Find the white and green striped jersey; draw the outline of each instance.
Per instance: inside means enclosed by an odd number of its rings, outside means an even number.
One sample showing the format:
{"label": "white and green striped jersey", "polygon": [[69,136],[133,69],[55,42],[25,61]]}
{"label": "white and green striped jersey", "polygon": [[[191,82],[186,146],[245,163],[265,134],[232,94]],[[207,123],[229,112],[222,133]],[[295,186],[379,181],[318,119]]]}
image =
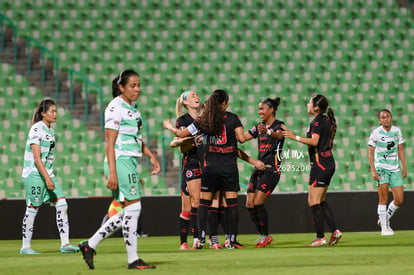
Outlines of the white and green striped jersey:
{"label": "white and green striped jersey", "polygon": [[54,176],[53,170],[53,166],[55,147],[55,136],[53,128],[48,128],[42,120],[32,125],[30,129],[26,143],[24,157],[24,161],[22,175],[25,178],[29,176],[32,172],[39,173],[35,163],[31,145],[34,144],[41,146],[41,159],[49,175],[52,177]]}
{"label": "white and green striped jersey", "polygon": [[118,135],[115,144],[115,155],[116,159],[122,156],[127,156],[142,157],[142,120],[141,115],[137,108],[135,102],[131,105],[127,104],[119,95],[110,102],[105,111],[105,128],[118,131]]}
{"label": "white and green striped jersey", "polygon": [[398,145],[403,143],[404,141],[401,131],[398,127],[392,125],[390,131],[387,131],[381,126],[372,131],[369,140],[368,145],[375,147],[374,156],[374,163],[376,168],[381,168],[386,169],[392,172],[397,172],[400,170],[399,166]]}

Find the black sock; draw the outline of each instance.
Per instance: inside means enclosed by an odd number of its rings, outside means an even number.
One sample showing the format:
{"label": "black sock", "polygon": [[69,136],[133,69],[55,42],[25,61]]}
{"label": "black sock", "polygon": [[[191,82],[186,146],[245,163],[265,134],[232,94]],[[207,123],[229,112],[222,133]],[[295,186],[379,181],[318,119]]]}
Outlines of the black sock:
{"label": "black sock", "polygon": [[190,223],[191,229],[193,233],[194,238],[198,238],[199,237],[198,230],[198,226],[197,217],[198,208],[191,207],[190,219]]}
{"label": "black sock", "polygon": [[330,228],[332,233],[337,229],[335,221],[332,210],[331,209],[329,205],[325,201],[320,204],[323,211],[322,210],[325,219],[327,223]]}
{"label": "black sock", "polygon": [[260,234],[262,235],[261,229],[258,222],[255,208],[254,207],[252,208],[246,208],[250,215],[252,221],[255,226],[255,227],[259,233]]}
{"label": "black sock", "polygon": [[267,236],[269,235],[268,222],[268,214],[264,204],[260,204],[262,205],[255,205],[254,207],[256,211],[256,215],[258,223],[258,225],[260,229],[260,234],[263,235]]}
{"label": "black sock", "polygon": [[219,217],[218,208],[214,207],[210,207],[209,209],[208,216],[209,232],[210,236],[217,236],[218,234],[218,230],[219,220],[218,222]]}
{"label": "black sock", "polygon": [[189,225],[190,221],[185,219],[181,217],[179,218],[180,232],[180,243],[183,244],[185,242],[187,242],[187,238]]}
{"label": "black sock", "polygon": [[206,225],[208,217],[208,211],[209,207],[211,204],[211,200],[208,200],[200,199],[200,204],[198,210],[198,215],[197,213],[198,221],[197,219],[198,225],[199,237],[200,239],[204,239],[206,234]]}
{"label": "black sock", "polygon": [[232,242],[236,241],[236,238],[238,233],[239,213],[238,200],[237,198],[234,198],[230,199],[226,199],[229,217],[228,216],[229,222],[229,229],[230,241]]}
{"label": "black sock", "polygon": [[229,230],[228,216],[228,212],[227,207],[221,206],[219,208],[219,224],[221,224],[223,230],[227,238]]}
{"label": "black sock", "polygon": [[320,204],[316,204],[318,205],[314,205],[311,207],[313,214],[313,221],[315,229],[317,236],[317,238],[322,238],[324,237],[323,222],[323,213],[322,208]]}

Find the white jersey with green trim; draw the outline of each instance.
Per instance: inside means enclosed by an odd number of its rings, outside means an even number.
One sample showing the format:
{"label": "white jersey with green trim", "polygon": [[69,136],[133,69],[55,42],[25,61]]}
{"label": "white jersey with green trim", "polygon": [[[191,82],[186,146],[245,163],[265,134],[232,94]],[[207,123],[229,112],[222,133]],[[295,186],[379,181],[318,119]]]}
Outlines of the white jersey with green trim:
{"label": "white jersey with green trim", "polygon": [[140,112],[138,110],[135,102],[131,105],[127,104],[119,95],[110,102],[105,111],[105,129],[111,129],[119,132],[118,133],[115,143],[115,155],[116,159],[123,156],[142,157],[142,120]]}
{"label": "white jersey with green trim", "polygon": [[374,156],[374,163],[376,168],[381,168],[386,169],[392,172],[397,172],[400,170],[399,166],[398,145],[404,143],[404,141],[401,130],[395,126],[391,126],[390,131],[387,131],[381,126],[375,129],[374,129],[370,136],[369,141],[367,145],[375,147]]}
{"label": "white jersey with green trim", "polygon": [[39,121],[31,126],[28,136],[25,148],[23,169],[22,173],[22,177],[26,178],[33,172],[40,174],[36,166],[31,146],[33,144],[39,145],[41,150],[41,159],[49,175],[52,177],[54,176],[53,170],[53,166],[55,147],[55,134],[53,129],[48,127],[43,121]]}

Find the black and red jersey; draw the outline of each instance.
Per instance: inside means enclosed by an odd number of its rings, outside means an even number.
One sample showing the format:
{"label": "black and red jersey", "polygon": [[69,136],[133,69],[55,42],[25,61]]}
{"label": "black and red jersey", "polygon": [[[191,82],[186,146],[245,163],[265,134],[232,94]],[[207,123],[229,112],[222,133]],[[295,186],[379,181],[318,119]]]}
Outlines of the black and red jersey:
{"label": "black and red jersey", "polygon": [[[273,167],[279,166],[281,161],[283,145],[284,143],[284,139],[281,141],[274,139],[265,133],[260,133],[258,129],[258,123],[248,131],[251,136],[258,139],[258,160],[262,161],[266,165],[270,165]],[[283,121],[275,120],[268,128],[275,132],[279,131],[283,131],[281,127],[284,123]]]}
{"label": "black and red jersey", "polygon": [[331,150],[333,142],[331,139],[331,132],[333,131],[333,127],[332,123],[328,117],[324,115],[320,114],[314,118],[311,122],[307,133],[307,137],[310,138],[312,137],[312,134],[316,134],[320,136],[317,146],[312,146],[308,145],[308,150],[311,163],[318,163],[321,161],[327,160],[334,161],[333,156]]}
{"label": "black and red jersey", "polygon": [[202,148],[203,152],[203,166],[219,166],[235,164],[237,163],[238,147],[238,142],[236,137],[235,130],[236,129],[243,126],[239,118],[236,114],[229,112],[225,112],[224,116],[224,120],[223,131],[219,136],[210,136],[205,133],[200,129],[203,134]]}
{"label": "black and red jersey", "polygon": [[[176,128],[181,129],[183,129],[187,127],[195,122],[195,119],[191,117],[191,115],[187,113],[177,118],[176,123]],[[184,153],[183,154],[183,165],[184,163],[184,162],[193,161],[197,161],[198,163],[197,148],[195,147]]]}

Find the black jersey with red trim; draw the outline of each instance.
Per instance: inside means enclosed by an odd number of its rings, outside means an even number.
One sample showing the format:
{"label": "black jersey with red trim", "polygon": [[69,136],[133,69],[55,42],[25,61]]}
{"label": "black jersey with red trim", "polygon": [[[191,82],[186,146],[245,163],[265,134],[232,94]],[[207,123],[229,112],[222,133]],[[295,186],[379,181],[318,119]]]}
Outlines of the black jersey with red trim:
{"label": "black jersey with red trim", "polygon": [[313,133],[319,135],[319,141],[317,146],[312,146],[308,145],[308,150],[311,163],[318,162],[325,160],[333,160],[333,156],[331,150],[331,145],[333,141],[331,139],[331,133],[333,125],[329,118],[330,117],[320,114],[314,118],[311,122],[307,133],[307,137],[311,138]]}
{"label": "black jersey with red trim", "polygon": [[[177,118],[176,123],[176,128],[181,129],[183,129],[187,127],[195,122],[195,119],[191,117],[192,116],[187,113]],[[186,161],[198,161],[197,150],[197,148],[195,147],[184,153],[183,154],[183,162]]]}
{"label": "black jersey with red trim", "polygon": [[[271,165],[272,167],[279,166],[281,158],[280,157],[283,149],[284,139],[280,141],[271,137],[265,133],[260,133],[258,129],[258,123],[248,131],[251,136],[258,139],[258,159],[262,161],[266,165]],[[270,129],[275,132],[283,131],[281,127],[285,123],[282,121],[276,120],[266,129]]]}
{"label": "black jersey with red trim", "polygon": [[229,112],[225,112],[224,116],[224,120],[223,131],[218,137],[214,136],[210,136],[204,133],[203,134],[203,139],[202,143],[203,151],[203,166],[219,166],[235,164],[237,163],[238,143],[235,132],[235,129],[243,126],[239,118],[236,114]]}

